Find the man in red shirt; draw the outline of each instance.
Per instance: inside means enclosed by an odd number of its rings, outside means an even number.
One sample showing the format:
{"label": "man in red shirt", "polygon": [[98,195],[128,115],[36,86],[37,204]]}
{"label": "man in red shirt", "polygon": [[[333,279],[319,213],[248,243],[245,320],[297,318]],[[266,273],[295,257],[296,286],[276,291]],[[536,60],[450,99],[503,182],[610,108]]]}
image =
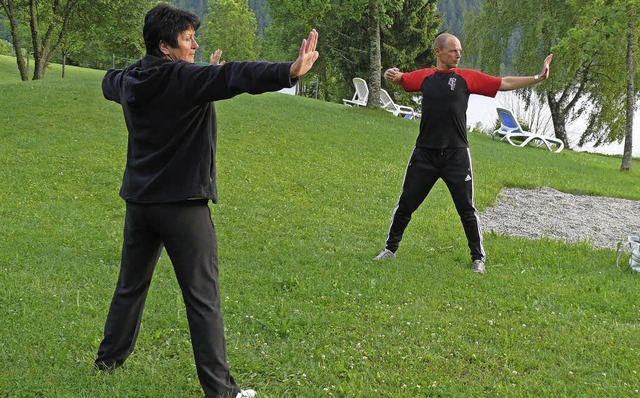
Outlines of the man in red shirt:
{"label": "man in red shirt", "polygon": [[493,97],[500,91],[508,91],[526,87],[547,79],[549,75],[549,68],[553,55],[546,56],[540,74],[533,76],[494,77],[474,70],[457,68],[461,58],[462,47],[458,38],[451,34],[443,33],[434,40],[434,49],[437,61],[435,68],[427,68],[405,73],[396,68],[388,69],[384,75],[387,80],[402,87],[406,92],[421,92],[423,96],[420,129],[415,148],[408,163],[401,195],[392,215],[391,224],[384,248],[374,260],[393,259],[412,214],[421,204],[439,178],[443,179],[450,192],[463,226],[470,250],[474,272],[485,272],[485,254],[482,242],[482,236],[474,203],[473,176],[466,129],[466,112],[470,93]]}

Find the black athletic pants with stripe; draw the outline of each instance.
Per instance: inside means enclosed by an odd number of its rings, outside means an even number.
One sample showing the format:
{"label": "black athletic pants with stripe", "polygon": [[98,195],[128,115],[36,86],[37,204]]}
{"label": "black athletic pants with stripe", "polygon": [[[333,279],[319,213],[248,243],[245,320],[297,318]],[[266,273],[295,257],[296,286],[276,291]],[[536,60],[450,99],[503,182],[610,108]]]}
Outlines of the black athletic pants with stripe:
{"label": "black athletic pants with stripe", "polygon": [[185,305],[198,377],[206,397],[235,397],[240,390],[230,375],[226,357],[226,347],[220,303],[218,268],[217,239],[207,200],[195,200],[169,204],[141,204],[127,203],[120,273],[104,329],[104,338],[99,347],[96,365],[100,370],[119,367],[133,351],[140,327],[143,309],[155,267],[164,245],[171,260],[182,294]]}
{"label": "black athletic pants with stripe", "polygon": [[409,161],[404,178],[401,196],[393,212],[391,223],[385,246],[389,250],[396,252],[405,230],[411,219],[412,214],[422,203],[438,179],[442,178],[449,190],[462,223],[469,247],[472,260],[485,260],[485,254],[482,242],[482,236],[479,224],[477,211],[474,205],[474,197],[473,178],[470,153],[468,148],[431,149],[416,147],[413,152]]}

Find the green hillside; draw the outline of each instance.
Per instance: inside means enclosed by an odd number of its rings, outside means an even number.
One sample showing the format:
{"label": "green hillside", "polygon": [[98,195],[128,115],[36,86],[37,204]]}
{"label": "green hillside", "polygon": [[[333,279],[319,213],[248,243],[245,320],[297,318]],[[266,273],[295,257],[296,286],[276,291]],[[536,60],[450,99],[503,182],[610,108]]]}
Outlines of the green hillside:
{"label": "green hillside", "polygon": [[[547,396],[635,396],[640,385],[638,275],[615,268],[615,252],[545,240],[531,240],[485,234],[488,273],[472,274],[461,225],[445,186],[440,182],[413,218],[396,262],[380,264],[370,260],[381,249],[407,161],[417,133],[418,122],[394,118],[382,110],[355,109],[332,103],[274,93],[257,96],[243,95],[217,104],[219,135],[218,153],[220,204],[211,206],[219,238],[221,285],[230,367],[238,384],[258,390],[260,398],[302,397]],[[59,66],[53,65],[45,81],[19,82],[14,59],[0,56],[0,179],[0,287],[0,397],[200,397],[182,299],[169,260],[163,255],[154,276],[135,352],[113,375],[96,374],[92,367],[118,271],[125,206],[118,194],[126,152],[126,131],[119,106],[103,99],[99,82],[104,72],[68,67],[66,79],[59,78]],[[567,192],[640,200],[637,159],[631,173],[619,173],[620,158],[567,151],[557,154],[534,148],[517,149],[478,133],[470,134],[479,209],[492,205],[503,186],[535,187],[546,186]]]}

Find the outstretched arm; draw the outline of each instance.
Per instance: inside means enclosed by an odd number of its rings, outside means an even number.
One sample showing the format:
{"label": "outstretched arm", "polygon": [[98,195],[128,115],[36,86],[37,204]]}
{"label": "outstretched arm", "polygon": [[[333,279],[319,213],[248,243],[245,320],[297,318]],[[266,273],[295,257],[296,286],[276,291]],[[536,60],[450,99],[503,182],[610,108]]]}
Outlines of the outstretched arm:
{"label": "outstretched arm", "polygon": [[549,54],[544,60],[542,70],[540,74],[533,76],[510,76],[502,78],[502,82],[500,86],[499,91],[509,91],[521,88],[527,87],[536,83],[546,80],[549,76],[550,68],[550,64],[553,58],[553,54]]}
{"label": "outstretched arm", "polygon": [[294,78],[299,77],[307,73],[312,67],[314,63],[318,58],[319,54],[316,50],[318,35],[317,31],[314,28],[310,33],[307,39],[303,40],[300,48],[298,57],[291,66],[290,71],[290,76]]}

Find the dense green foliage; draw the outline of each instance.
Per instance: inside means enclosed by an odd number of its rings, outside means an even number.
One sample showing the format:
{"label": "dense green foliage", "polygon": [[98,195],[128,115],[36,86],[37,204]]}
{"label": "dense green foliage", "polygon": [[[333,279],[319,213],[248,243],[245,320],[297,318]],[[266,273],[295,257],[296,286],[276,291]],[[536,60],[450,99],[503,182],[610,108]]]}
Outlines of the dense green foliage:
{"label": "dense green foliage", "polygon": [[13,47],[12,47],[11,43],[5,40],[1,39],[0,40],[0,55],[6,55],[10,56],[14,55]]}
{"label": "dense green foliage", "polygon": [[443,16],[443,21],[442,30],[447,31],[459,37],[463,37],[463,31],[462,27],[465,13],[470,13],[474,14],[479,11],[481,0],[438,0],[437,4],[439,13]]}
{"label": "dense green foliage", "polygon": [[[268,1],[271,23],[266,32],[265,57],[274,60],[295,56],[301,37],[312,28],[317,28],[320,35],[319,46],[320,58],[308,80],[320,79],[319,98],[337,102],[344,98],[351,98],[353,92],[352,77],[362,77],[371,85],[374,74],[394,65],[406,71],[433,65],[431,44],[440,24],[436,14],[436,0],[419,0],[384,2],[375,16],[371,13],[368,0],[342,2],[335,0],[324,0],[279,2]],[[381,46],[380,65],[376,70],[372,70],[372,34],[379,25]],[[398,89],[387,84],[388,92]]]}
{"label": "dense green foliage", "polygon": [[142,29],[145,15],[155,2],[151,0],[120,0],[116,2],[109,0],[94,0],[80,4],[79,12],[83,17],[71,20],[73,29],[68,34],[61,50],[68,52],[70,64],[75,65],[103,69],[115,66],[123,67],[131,63],[133,59],[141,58],[145,53],[144,41],[142,35]]}
{"label": "dense green foliage", "polygon": [[203,59],[207,59],[206,55],[211,54],[220,48],[223,52],[223,59],[231,61],[253,61],[257,59],[260,52],[260,39],[257,33],[257,24],[255,13],[249,8],[247,0],[209,0],[209,10],[203,28],[200,32],[202,38],[199,43],[203,49]]}
{"label": "dense green foliage", "polygon": [[0,39],[7,40],[5,41],[10,41],[10,30],[8,29],[7,28],[5,24],[7,23],[6,18],[3,14],[0,13]]}
{"label": "dense green foliage", "polygon": [[[625,97],[628,81],[625,77],[629,66],[626,54],[629,19],[637,20],[637,14],[640,10],[640,5],[636,4],[634,10],[628,5],[634,1],[616,1],[603,8],[599,1],[583,0],[570,0],[571,6],[579,10],[579,22],[573,26],[556,46],[558,50],[580,60],[592,59],[594,50],[599,53],[598,59],[591,60],[590,83],[585,93],[587,100],[593,106],[588,110],[589,114],[586,130],[582,137],[581,142],[595,141],[597,143],[606,143],[618,140],[625,135]],[[640,81],[640,68],[636,68],[631,73],[636,82]],[[633,57],[636,65],[640,65],[640,52],[637,48]],[[640,85],[636,84],[633,96],[637,98]],[[635,27],[635,35],[640,33],[640,27]],[[636,49],[639,43],[633,42]]]}
{"label": "dense green foliage", "polygon": [[[6,0],[0,8],[0,13],[13,16],[9,19],[14,22],[16,42],[12,35],[10,39],[12,46],[21,48],[17,63],[23,80],[44,78],[49,62],[62,62],[89,67],[105,69],[112,66],[117,62],[117,66],[126,65],[126,61],[144,55],[144,47],[141,33],[144,15],[156,1],[152,0],[69,0],[57,2],[38,0],[33,2],[33,7],[29,7],[29,3],[17,0]],[[7,20],[1,22],[10,33],[10,24]]]}
{"label": "dense green foliage", "polygon": [[[492,74],[513,75],[531,75],[538,72],[542,61],[547,54],[554,53],[551,77],[549,81],[534,87],[538,99],[549,104],[556,137],[568,142],[566,129],[568,123],[582,116],[588,120],[581,142],[608,143],[620,140],[627,134],[631,136],[630,126],[626,131],[626,92],[629,82],[626,75],[640,77],[639,68],[631,69],[626,56],[629,28],[629,21],[636,21],[640,6],[636,0],[619,0],[604,2],[599,0],[528,1],[512,0],[487,0],[481,2],[481,11],[475,15],[468,14],[464,25],[466,38],[465,50],[473,66]],[[632,45],[638,47],[637,39],[640,27],[636,26],[633,30],[635,34]],[[633,57],[637,66],[640,59],[640,54],[637,50]],[[531,99],[531,91],[521,91],[527,100]],[[624,155],[631,159],[631,147]],[[637,84],[632,96],[637,99]]]}
{"label": "dense green foliage", "polygon": [[[221,286],[230,365],[237,383],[259,390],[260,398],[302,397],[511,396],[634,396],[640,386],[638,275],[616,269],[614,250],[593,250],[587,245],[485,234],[488,273],[472,274],[460,223],[446,188],[439,182],[408,228],[398,259],[389,265],[370,261],[381,247],[418,126],[417,122],[396,118],[381,110],[359,109],[281,94],[239,97],[218,103],[220,203],[212,208],[220,242]],[[0,286],[0,396],[10,398],[55,397],[200,397],[182,299],[169,260],[163,255],[154,276],[136,349],[124,366],[111,375],[98,374],[91,368],[118,272],[124,205],[118,194],[126,152],[126,132],[120,107],[103,99],[99,86],[103,72],[70,68],[62,81],[56,64],[46,81],[20,82],[14,59],[0,56],[0,119],[6,122],[0,132],[0,176],[4,184],[0,196]],[[470,136],[479,210],[493,205],[502,186],[549,186],[566,192],[640,199],[637,172],[616,173],[619,158],[566,151],[556,155],[536,148],[515,148],[474,132]]]}
{"label": "dense green foliage", "polygon": [[[294,58],[300,41],[313,26],[323,34],[320,44],[322,57],[312,75],[306,77],[305,82],[317,81],[311,88],[318,97],[338,102],[352,93],[351,78],[361,76],[368,80],[373,76],[380,80],[380,69],[393,66],[407,70],[432,65],[431,43],[441,23],[436,14],[436,0],[379,1],[379,14],[372,15],[367,0],[354,0],[347,2],[328,0],[273,2],[267,10],[267,0],[253,0],[241,2],[242,10],[236,11],[231,10],[232,1],[172,0],[173,5],[193,11],[205,22],[199,36],[202,46],[197,55],[197,60],[206,62],[209,54],[218,48],[222,49],[227,60],[265,59],[276,61],[290,60]],[[140,32],[144,13],[152,3],[129,0],[118,2],[103,0],[92,1],[80,0],[75,7],[60,45],[52,48],[54,61],[95,68],[121,67],[145,54]],[[21,43],[31,54],[26,5],[12,0],[21,11],[19,21],[23,27]],[[381,54],[372,65],[371,38],[373,26],[381,27]],[[264,52],[260,53],[260,40],[250,35],[263,37],[268,25],[270,30]],[[400,91],[393,87],[387,86],[388,91]],[[246,13],[247,3],[253,12]],[[408,98],[396,99],[405,102]]]}

